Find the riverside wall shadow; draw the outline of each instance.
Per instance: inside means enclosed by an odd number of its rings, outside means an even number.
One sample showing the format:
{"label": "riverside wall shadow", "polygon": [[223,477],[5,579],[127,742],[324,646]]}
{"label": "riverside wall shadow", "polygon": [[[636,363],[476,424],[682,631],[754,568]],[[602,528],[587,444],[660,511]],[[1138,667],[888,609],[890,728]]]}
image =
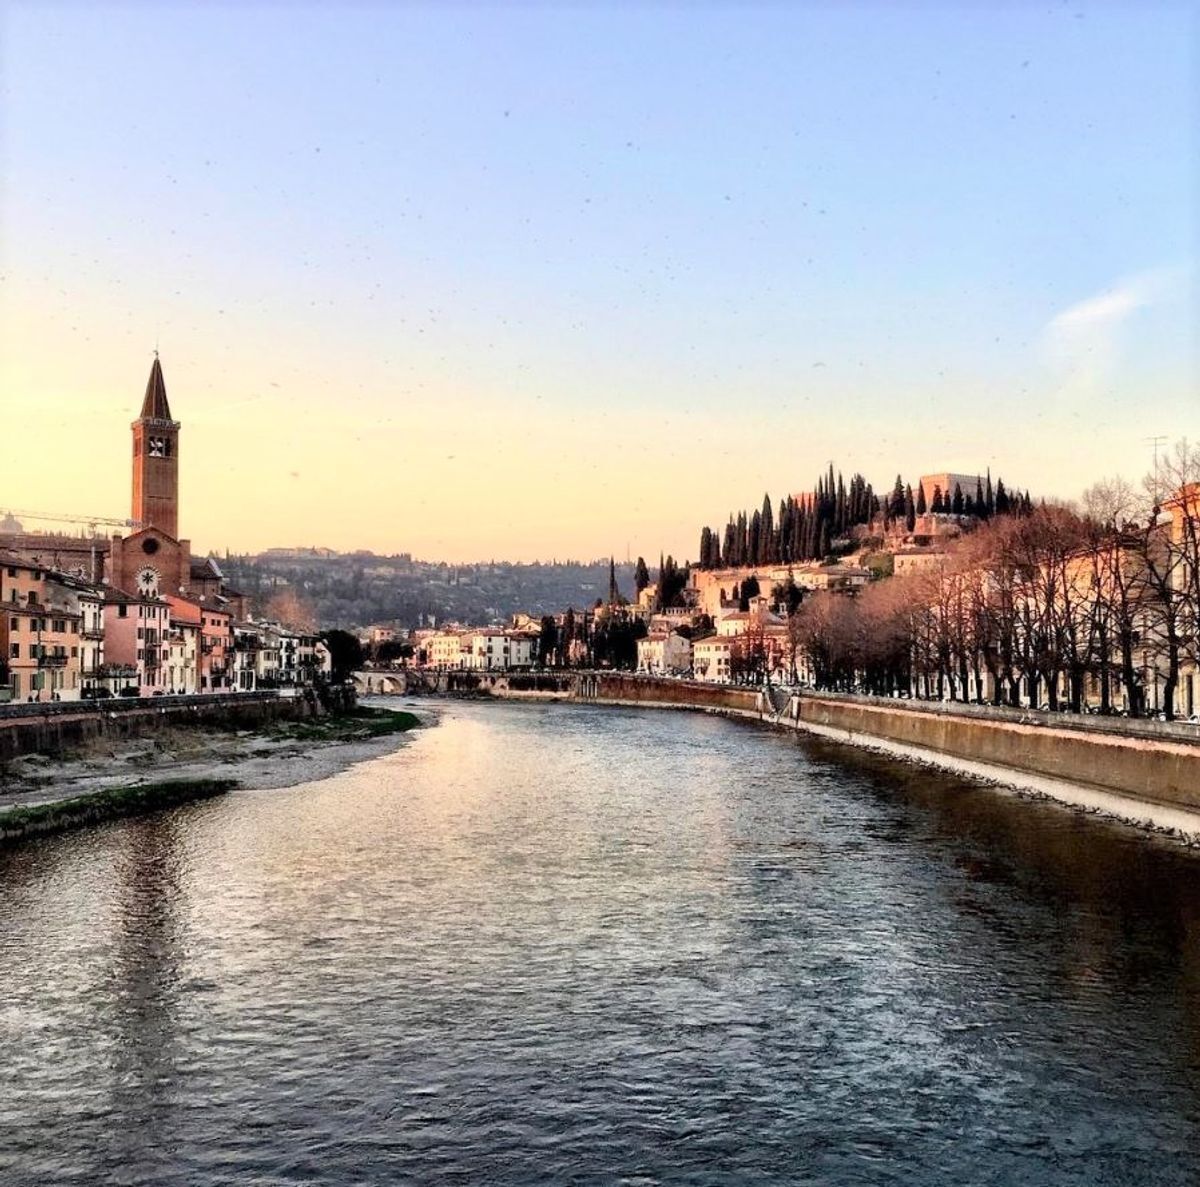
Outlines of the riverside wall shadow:
{"label": "riverside wall shadow", "polygon": [[169,699],[169,703],[159,703],[153,698],[124,703],[88,702],[60,703],[45,707],[45,712],[0,715],[0,764],[25,755],[38,754],[56,757],[97,742],[107,743],[152,734],[166,727],[204,726],[253,729],[277,720],[307,718],[323,712],[314,697],[279,697],[268,692]]}

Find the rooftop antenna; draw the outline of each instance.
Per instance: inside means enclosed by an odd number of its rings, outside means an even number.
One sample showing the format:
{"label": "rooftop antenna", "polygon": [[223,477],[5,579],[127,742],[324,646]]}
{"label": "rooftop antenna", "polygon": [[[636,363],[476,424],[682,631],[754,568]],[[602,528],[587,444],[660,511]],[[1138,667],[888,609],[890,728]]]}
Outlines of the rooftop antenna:
{"label": "rooftop antenna", "polygon": [[1168,437],[1161,435],[1148,437],[1143,439],[1144,443],[1152,445],[1153,451],[1153,465],[1154,499],[1156,503],[1160,501],[1159,468],[1159,448],[1167,443]]}

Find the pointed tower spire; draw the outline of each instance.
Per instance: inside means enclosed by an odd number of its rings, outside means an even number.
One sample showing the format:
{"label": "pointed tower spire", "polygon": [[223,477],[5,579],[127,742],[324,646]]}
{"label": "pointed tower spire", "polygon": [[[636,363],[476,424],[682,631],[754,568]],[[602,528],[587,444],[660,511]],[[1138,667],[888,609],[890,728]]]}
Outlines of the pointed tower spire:
{"label": "pointed tower spire", "polygon": [[168,402],[162,370],[157,350],[156,349],[140,415],[141,419],[168,421],[172,420]]}
{"label": "pointed tower spire", "polygon": [[180,424],[172,420],[160,362],[156,351],[139,418],[132,423],[133,450],[132,519],[142,525],[155,527],[172,539],[178,539],[178,451]]}

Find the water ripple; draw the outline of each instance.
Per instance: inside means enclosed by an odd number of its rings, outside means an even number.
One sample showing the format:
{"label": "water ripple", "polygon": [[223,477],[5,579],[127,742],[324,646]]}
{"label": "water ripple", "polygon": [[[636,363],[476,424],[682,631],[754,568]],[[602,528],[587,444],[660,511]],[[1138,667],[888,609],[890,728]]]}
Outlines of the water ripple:
{"label": "water ripple", "polygon": [[1127,830],[884,761],[711,718],[553,706],[457,705],[409,747],[317,784],[228,798],[23,847],[0,856],[0,1182],[18,1184],[923,1184],[1184,1184],[1199,1180],[1200,869],[1194,858]]}

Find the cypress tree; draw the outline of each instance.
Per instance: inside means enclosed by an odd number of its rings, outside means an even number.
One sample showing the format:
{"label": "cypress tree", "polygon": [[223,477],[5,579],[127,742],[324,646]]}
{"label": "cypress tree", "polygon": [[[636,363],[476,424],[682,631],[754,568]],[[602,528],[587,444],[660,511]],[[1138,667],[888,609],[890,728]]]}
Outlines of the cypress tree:
{"label": "cypress tree", "polygon": [[911,533],[915,527],[915,523],[916,513],[911,486],[906,486],[905,490],[904,511],[906,529]]}
{"label": "cypress tree", "polygon": [[985,501],[985,516],[990,519],[996,513],[996,503],[989,466],[987,473]]}
{"label": "cypress tree", "polygon": [[943,499],[940,485],[935,484],[932,500],[931,509],[932,513],[936,514],[940,514],[944,512]]}
{"label": "cypress tree", "polygon": [[981,518],[987,518],[987,511],[984,492],[981,479],[977,478],[977,482],[974,500],[974,514]]}
{"label": "cypress tree", "polygon": [[994,513],[998,515],[1004,515],[1010,513],[1010,501],[1004,484],[1002,479],[998,479],[996,487],[994,505]]}
{"label": "cypress tree", "polygon": [[725,565],[731,567],[737,564],[737,527],[732,515],[726,528],[725,539],[723,550]]}
{"label": "cypress tree", "polygon": [[923,516],[927,514],[928,509],[925,497],[923,483],[918,486],[915,508],[917,516]]}
{"label": "cypress tree", "polygon": [[[643,557],[639,556],[636,563],[634,579],[635,595],[639,597],[644,589],[650,584],[650,577]],[[705,528],[702,533],[701,551],[703,555],[707,545],[706,535],[710,534],[709,529]]]}
{"label": "cypress tree", "polygon": [[951,510],[954,515],[962,515],[964,510],[964,502],[962,490],[960,485],[956,482],[951,503]]}

